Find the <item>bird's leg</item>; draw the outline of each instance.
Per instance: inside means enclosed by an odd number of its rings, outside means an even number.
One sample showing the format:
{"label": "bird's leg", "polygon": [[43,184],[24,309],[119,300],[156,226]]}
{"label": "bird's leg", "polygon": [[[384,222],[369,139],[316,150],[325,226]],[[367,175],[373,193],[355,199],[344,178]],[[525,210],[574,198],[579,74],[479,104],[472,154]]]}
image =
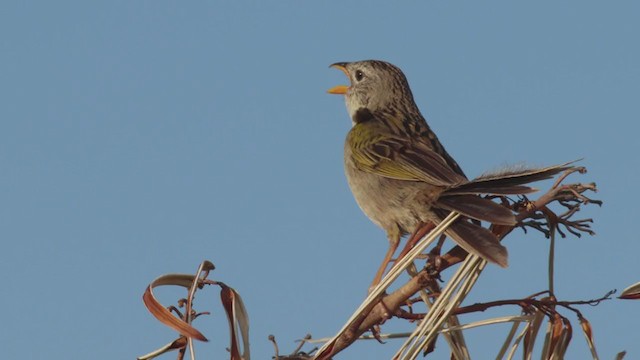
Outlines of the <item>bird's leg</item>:
{"label": "bird's leg", "polygon": [[432,222],[424,223],[419,225],[408,240],[403,249],[396,259],[396,262],[401,259],[415,246],[418,241],[428,233],[435,228],[435,224]]}
{"label": "bird's leg", "polygon": [[390,245],[384,258],[369,289],[373,289],[381,280],[389,263],[393,261],[397,263],[401,259],[413,248],[418,241],[428,233],[435,228],[435,224],[432,222],[420,224],[409,238],[406,244],[401,252],[395,260],[393,259],[393,255],[399,246],[401,235],[399,230],[388,232],[388,236]]}
{"label": "bird's leg", "polygon": [[388,265],[391,261],[394,254],[398,247],[400,240],[401,234],[398,228],[388,232],[389,246],[384,258],[369,288],[369,292],[370,291],[377,286],[380,282],[385,272]]}

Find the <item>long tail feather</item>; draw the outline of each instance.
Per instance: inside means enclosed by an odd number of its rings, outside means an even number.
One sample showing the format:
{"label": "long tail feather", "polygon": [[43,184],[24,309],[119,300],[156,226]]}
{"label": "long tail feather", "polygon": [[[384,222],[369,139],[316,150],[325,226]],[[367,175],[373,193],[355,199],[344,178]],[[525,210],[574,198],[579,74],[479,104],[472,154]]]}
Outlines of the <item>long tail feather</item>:
{"label": "long tail feather", "polygon": [[571,168],[572,162],[543,168],[529,169],[509,170],[482,176],[442,193],[433,209],[434,212],[442,221],[449,211],[455,211],[465,216],[457,220],[446,230],[446,234],[465,250],[503,267],[508,265],[508,255],[507,250],[493,233],[487,229],[471,222],[468,218],[491,222],[495,224],[512,225],[516,223],[514,215],[509,209],[488,199],[482,198],[478,194],[490,194],[497,195],[524,194],[536,191],[536,189],[526,185],[532,182],[548,179],[561,172]]}
{"label": "long tail feather", "polygon": [[[472,223],[467,219],[462,218],[457,220],[444,232],[455,241],[459,245],[468,252],[475,254],[490,262],[494,263],[502,267],[508,267],[508,254],[507,250],[493,233],[486,229],[478,225]],[[442,219],[446,212],[441,210],[437,211],[438,215]]]}
{"label": "long tail feather", "polygon": [[458,212],[468,217],[478,220],[490,222],[494,224],[509,225],[516,225],[516,220],[513,212],[506,207],[489,200],[476,195],[458,195],[454,196],[441,196],[435,206],[441,208]]}
{"label": "long tail feather", "polygon": [[446,191],[444,195],[481,194],[507,195],[510,194],[524,194],[536,191],[537,189],[524,185],[533,182],[548,179],[561,172],[571,168],[572,162],[557,165],[544,168],[532,169],[510,170],[492,174],[484,175],[459,186]]}

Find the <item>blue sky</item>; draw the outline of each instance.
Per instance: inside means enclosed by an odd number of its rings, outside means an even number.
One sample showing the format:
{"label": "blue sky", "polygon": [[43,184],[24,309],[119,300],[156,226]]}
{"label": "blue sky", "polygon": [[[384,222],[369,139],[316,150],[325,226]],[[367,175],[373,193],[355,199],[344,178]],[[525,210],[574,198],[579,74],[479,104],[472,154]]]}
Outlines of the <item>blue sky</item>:
{"label": "blue sky", "polygon": [[[342,145],[350,124],[342,99],[324,91],[347,80],[341,72],[328,68],[329,63],[373,58],[390,61],[405,70],[420,108],[446,147],[470,177],[510,163],[552,164],[584,157],[590,172],[571,181],[597,181],[604,207],[587,207],[580,215],[595,218],[596,237],[560,239],[558,246],[557,295],[564,300],[592,299],[640,280],[637,261],[640,244],[635,227],[638,197],[634,184],[640,176],[638,110],[640,87],[638,3],[564,2],[414,2],[402,4],[359,2],[217,2],[115,1],[106,3],[57,1],[0,4],[0,97],[0,221],[3,324],[0,331],[5,358],[134,358],[171,340],[175,335],[148,315],[140,299],[145,286],[160,273],[193,272],[201,260],[209,259],[218,267],[211,277],[225,282],[242,293],[250,314],[252,351],[256,358],[269,358],[273,353],[266,336],[275,334],[284,352],[308,332],[319,337],[334,334],[363,297],[386,248],[385,234],[361,214],[342,175]],[[507,239],[511,266],[505,270],[490,266],[468,302],[523,297],[546,288],[546,240],[538,234],[515,232]],[[640,353],[634,319],[640,318],[639,303],[612,301],[582,309],[593,325],[600,356],[609,359],[625,348],[633,359]],[[198,297],[197,309],[213,309],[213,316],[195,323],[212,341],[197,348],[201,357],[224,358],[228,338],[216,291]],[[507,328],[468,332],[472,354],[495,354]],[[340,358],[389,358],[400,343],[392,340],[386,345],[363,342],[346,351]],[[570,358],[586,358],[588,351],[576,327]],[[389,324],[383,331],[407,330],[403,324]],[[169,302],[174,293],[165,290],[162,298]],[[462,321],[495,316],[489,312]]]}

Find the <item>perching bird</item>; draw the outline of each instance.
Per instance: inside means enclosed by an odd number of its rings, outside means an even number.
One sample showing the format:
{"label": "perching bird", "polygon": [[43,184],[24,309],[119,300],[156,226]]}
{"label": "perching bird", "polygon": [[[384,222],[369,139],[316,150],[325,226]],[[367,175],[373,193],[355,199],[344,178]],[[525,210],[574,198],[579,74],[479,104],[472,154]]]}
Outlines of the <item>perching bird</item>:
{"label": "perching bird", "polygon": [[390,242],[390,247],[374,281],[374,286],[380,280],[403,235],[412,233],[425,223],[438,223],[453,210],[463,215],[447,229],[446,234],[467,251],[503,267],[507,267],[507,251],[493,233],[470,220],[474,219],[502,225],[516,225],[516,219],[511,210],[479,195],[484,194],[502,195],[530,193],[536,190],[524,184],[549,178],[568,168],[563,165],[545,168],[507,171],[469,181],[454,159],[448,154],[419,111],[405,76],[399,68],[387,62],[370,60],[354,62],[340,62],[330,65],[343,71],[349,78],[351,86],[334,86],[328,93],[345,95],[346,104],[353,126],[347,136],[344,150],[345,170],[349,185],[359,206],[370,219],[386,231]]}

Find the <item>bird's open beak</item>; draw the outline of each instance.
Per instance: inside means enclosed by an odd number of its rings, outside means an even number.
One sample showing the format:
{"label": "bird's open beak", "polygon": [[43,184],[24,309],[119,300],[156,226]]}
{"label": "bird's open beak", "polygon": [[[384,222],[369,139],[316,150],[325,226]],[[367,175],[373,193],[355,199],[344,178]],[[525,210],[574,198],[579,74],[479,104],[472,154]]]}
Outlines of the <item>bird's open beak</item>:
{"label": "bird's open beak", "polygon": [[[327,92],[331,94],[346,94],[349,88],[348,86],[344,85],[338,85],[328,90]],[[336,68],[344,72],[347,76],[349,79],[349,74],[346,68],[347,63],[341,62],[340,62],[330,65],[330,67]]]}

